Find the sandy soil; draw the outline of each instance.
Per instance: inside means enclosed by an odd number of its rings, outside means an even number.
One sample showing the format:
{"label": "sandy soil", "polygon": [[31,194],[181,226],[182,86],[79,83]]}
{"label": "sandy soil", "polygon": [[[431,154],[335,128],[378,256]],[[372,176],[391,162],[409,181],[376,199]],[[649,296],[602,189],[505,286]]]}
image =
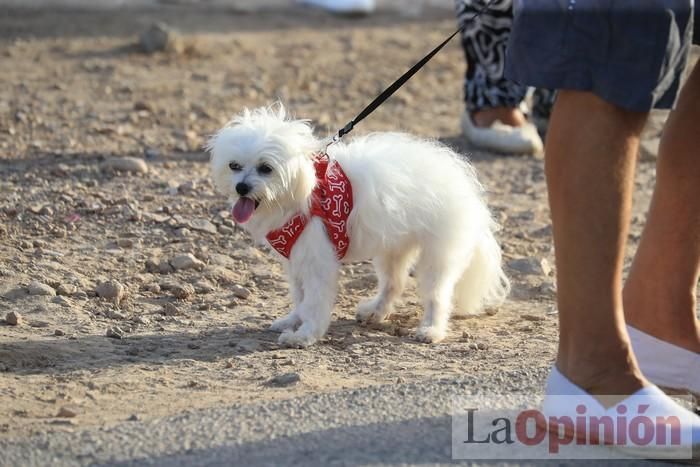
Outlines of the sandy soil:
{"label": "sandy soil", "polygon": [[[322,136],[346,122],[376,93],[455,27],[448,9],[426,8],[419,20],[387,9],[368,19],[342,19],[299,8],[249,10],[226,7],[205,9],[178,4],[165,7],[100,12],[3,9],[0,19],[0,247],[0,437],[18,437],[49,430],[67,430],[176,413],[185,410],[401,381],[513,372],[544,374],[554,355],[556,336],[551,240],[542,161],[532,158],[494,156],[467,148],[459,135],[463,57],[455,42],[356,131],[403,130],[444,141],[472,158],[489,193],[489,202],[503,228],[500,237],[514,288],[509,302],[483,316],[453,322],[448,340],[438,345],[419,344],[411,337],[420,312],[413,283],[392,321],[377,329],[362,328],[352,320],[358,300],[371,294],[376,283],[369,263],[345,267],[333,325],[324,340],[307,350],[281,349],[267,326],[288,309],[287,287],[279,265],[230,221],[225,200],[215,194],[208,179],[204,141],[237,110],[282,99],[297,115],[312,118]],[[136,36],[157,18],[182,30],[181,43],[173,50],[150,55],[139,52]],[[652,156],[643,158],[639,173],[631,247],[637,242],[654,175]],[[504,381],[504,388],[517,391],[517,378]],[[22,315],[15,326],[12,313]]]}

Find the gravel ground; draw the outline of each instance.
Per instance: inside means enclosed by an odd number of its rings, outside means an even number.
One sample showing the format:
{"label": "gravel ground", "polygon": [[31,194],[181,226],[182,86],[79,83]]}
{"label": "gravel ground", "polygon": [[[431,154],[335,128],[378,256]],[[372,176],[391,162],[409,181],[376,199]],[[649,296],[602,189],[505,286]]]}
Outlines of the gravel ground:
{"label": "gravel ground", "polygon": [[[0,440],[3,450],[14,449],[11,465],[46,461],[37,447],[57,446],[46,451],[68,463],[135,461],[129,452],[91,453],[83,459],[71,446],[84,435],[143,433],[128,442],[142,442],[148,427],[169,425],[203,408],[203,417],[248,411],[245,420],[257,420],[260,407],[305,407],[306,401],[345,401],[357,389],[363,394],[398,384],[430,385],[437,380],[461,380],[461,387],[478,388],[485,381],[499,381],[498,389],[516,392],[540,386],[554,355],[556,340],[552,250],[542,160],[526,157],[504,157],[473,150],[459,136],[463,57],[455,42],[355,131],[403,130],[452,145],[472,160],[489,194],[489,203],[503,227],[499,235],[514,288],[510,301],[485,315],[453,322],[447,341],[431,346],[416,343],[411,335],[418,320],[418,303],[413,282],[392,321],[378,328],[363,328],[353,321],[356,302],[372,293],[376,283],[369,263],[344,267],[334,321],[326,338],[308,350],[278,348],[275,335],[265,330],[272,320],[284,314],[289,304],[282,268],[230,221],[226,202],[212,191],[202,146],[208,136],[243,107],[265,105],[281,98],[296,115],[310,118],[323,136],[349,120],[365,103],[456,26],[444,2],[426,2],[420,16],[399,13],[396,2],[384,2],[377,14],[367,18],[338,18],[300,7],[268,3],[216,2],[205,8],[195,2],[144,3],[116,10],[69,8],[21,8],[1,1],[0,28],[0,239]],[[636,246],[653,183],[655,150],[663,114],[649,126],[638,174],[630,252]],[[219,463],[238,433],[226,431],[206,454]],[[178,29],[158,45],[158,34],[138,39],[157,20]],[[171,456],[185,451],[149,448],[138,455]],[[240,459],[265,459],[248,450]],[[417,457],[414,462],[439,462],[436,457]],[[155,41],[162,51],[143,53]]]}

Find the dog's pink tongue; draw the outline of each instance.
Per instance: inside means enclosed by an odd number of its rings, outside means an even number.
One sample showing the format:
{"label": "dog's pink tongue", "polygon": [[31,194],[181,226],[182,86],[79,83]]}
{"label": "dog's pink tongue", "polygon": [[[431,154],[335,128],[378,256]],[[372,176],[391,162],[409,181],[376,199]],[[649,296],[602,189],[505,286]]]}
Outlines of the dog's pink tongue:
{"label": "dog's pink tongue", "polygon": [[236,203],[233,207],[232,212],[232,216],[236,222],[240,223],[244,223],[248,221],[252,216],[255,209],[255,201],[249,198],[241,197]]}

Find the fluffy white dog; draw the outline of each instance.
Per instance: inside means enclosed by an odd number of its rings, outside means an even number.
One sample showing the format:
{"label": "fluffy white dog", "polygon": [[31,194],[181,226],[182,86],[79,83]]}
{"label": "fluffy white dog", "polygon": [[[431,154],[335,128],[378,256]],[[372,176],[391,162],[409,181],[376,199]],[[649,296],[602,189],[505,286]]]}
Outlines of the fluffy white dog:
{"label": "fluffy white dog", "polygon": [[[216,134],[209,143],[213,176],[217,189],[231,198],[233,218],[259,242],[270,241],[269,233],[285,227],[295,216],[303,221],[294,245],[287,258],[277,253],[286,265],[294,308],[288,315],[273,322],[270,329],[281,332],[279,343],[288,346],[309,346],[323,336],[329,325],[336,296],[340,264],[372,259],[378,276],[378,294],[359,306],[355,315],[360,322],[381,322],[391,314],[395,300],[400,297],[413,263],[423,301],[424,313],[416,334],[417,340],[436,343],[445,337],[455,300],[455,313],[474,314],[485,306],[500,304],[508,294],[509,283],[501,267],[501,250],[494,237],[495,224],[482,198],[482,189],[471,166],[450,149],[440,144],[397,133],[377,133],[328,147],[331,168],[337,163],[351,185],[352,204],[340,231],[317,214],[318,201],[319,196],[316,157],[323,144],[314,136],[309,121],[290,119],[281,105],[275,108],[246,109]],[[338,231],[349,238],[349,247],[336,239]]]}

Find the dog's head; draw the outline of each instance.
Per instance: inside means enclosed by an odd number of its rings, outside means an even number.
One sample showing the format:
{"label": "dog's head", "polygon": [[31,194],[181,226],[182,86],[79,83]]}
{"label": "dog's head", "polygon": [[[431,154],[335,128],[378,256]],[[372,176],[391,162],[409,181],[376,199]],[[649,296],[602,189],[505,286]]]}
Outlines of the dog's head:
{"label": "dog's head", "polygon": [[314,136],[309,122],[304,120],[293,120],[287,116],[284,107],[280,104],[273,107],[259,108],[251,111],[247,109],[235,117],[210,140],[207,148],[211,154],[211,168],[216,188],[233,202],[233,216],[237,223],[247,223],[253,216],[260,217],[273,212],[282,213],[303,209],[315,185],[315,174],[312,161],[312,153],[318,149],[318,142]]}

